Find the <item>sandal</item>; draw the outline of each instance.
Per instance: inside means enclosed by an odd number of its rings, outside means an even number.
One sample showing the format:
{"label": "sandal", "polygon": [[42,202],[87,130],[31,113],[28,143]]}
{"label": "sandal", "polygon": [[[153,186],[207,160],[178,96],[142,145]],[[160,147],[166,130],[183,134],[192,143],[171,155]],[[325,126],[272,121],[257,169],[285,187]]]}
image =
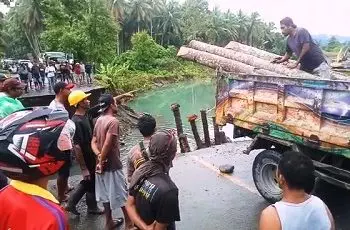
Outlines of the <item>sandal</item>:
{"label": "sandal", "polygon": [[118,218],[112,221],[114,222],[111,224],[107,224],[105,228],[108,230],[112,230],[116,228],[117,227],[121,226],[123,224],[124,220],[123,218]]}

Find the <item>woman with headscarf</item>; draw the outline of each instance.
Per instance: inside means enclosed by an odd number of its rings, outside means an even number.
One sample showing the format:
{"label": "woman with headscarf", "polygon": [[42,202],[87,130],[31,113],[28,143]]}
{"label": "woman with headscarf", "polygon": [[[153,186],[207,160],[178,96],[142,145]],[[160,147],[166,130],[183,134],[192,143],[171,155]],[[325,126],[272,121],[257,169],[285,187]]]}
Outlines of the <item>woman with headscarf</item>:
{"label": "woman with headscarf", "polygon": [[134,173],[131,179],[129,190],[129,195],[126,208],[131,219],[138,229],[171,230],[175,230],[175,221],[180,221],[179,205],[178,198],[178,189],[169,176],[169,170],[172,165],[172,161],[176,155],[177,147],[177,141],[173,132],[167,131],[159,131],[151,137],[149,145],[149,160],[141,165]]}

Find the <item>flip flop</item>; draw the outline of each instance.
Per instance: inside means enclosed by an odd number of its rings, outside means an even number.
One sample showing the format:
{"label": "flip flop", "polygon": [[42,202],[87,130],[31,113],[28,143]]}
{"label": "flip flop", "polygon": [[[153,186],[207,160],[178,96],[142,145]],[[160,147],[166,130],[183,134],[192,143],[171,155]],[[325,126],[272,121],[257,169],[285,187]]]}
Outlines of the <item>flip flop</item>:
{"label": "flip flop", "polygon": [[111,225],[113,226],[106,226],[106,229],[108,230],[112,230],[116,228],[117,227],[121,226],[123,224],[124,220],[123,218],[118,218],[112,221],[115,222]]}

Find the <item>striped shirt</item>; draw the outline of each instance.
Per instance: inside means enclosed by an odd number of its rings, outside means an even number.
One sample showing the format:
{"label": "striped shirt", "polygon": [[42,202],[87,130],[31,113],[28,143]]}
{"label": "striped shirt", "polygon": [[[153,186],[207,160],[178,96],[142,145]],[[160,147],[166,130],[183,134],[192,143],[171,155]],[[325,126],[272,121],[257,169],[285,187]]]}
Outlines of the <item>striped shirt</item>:
{"label": "striped shirt", "polygon": [[1,212],[0,225],[0,229],[23,230],[69,230],[68,221],[65,213],[59,205],[59,203],[50,192],[36,185],[25,183],[20,181],[12,180],[9,186],[0,191],[0,208]]}

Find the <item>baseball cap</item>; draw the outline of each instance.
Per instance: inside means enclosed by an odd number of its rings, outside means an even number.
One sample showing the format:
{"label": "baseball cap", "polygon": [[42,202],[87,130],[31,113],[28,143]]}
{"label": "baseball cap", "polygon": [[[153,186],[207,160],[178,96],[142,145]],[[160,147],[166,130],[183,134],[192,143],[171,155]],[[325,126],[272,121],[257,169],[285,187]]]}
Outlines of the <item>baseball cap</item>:
{"label": "baseball cap", "polygon": [[53,89],[56,95],[57,94],[60,92],[60,90],[65,89],[71,89],[75,87],[75,85],[70,83],[70,84],[63,82],[59,82],[55,84],[53,88]]}
{"label": "baseball cap", "polygon": [[111,105],[114,103],[115,103],[115,101],[112,95],[110,94],[105,94],[101,95],[98,101],[99,102],[99,106],[100,108],[98,112],[102,112],[106,111],[109,107]]}
{"label": "baseball cap", "polygon": [[0,73],[0,82],[2,82],[6,80],[7,79],[9,78],[5,75],[6,74]]}
{"label": "baseball cap", "polygon": [[24,89],[26,85],[27,84],[24,84],[19,80],[16,78],[9,78],[5,80],[3,84],[3,91],[8,91],[10,89],[16,88],[20,88]]}

